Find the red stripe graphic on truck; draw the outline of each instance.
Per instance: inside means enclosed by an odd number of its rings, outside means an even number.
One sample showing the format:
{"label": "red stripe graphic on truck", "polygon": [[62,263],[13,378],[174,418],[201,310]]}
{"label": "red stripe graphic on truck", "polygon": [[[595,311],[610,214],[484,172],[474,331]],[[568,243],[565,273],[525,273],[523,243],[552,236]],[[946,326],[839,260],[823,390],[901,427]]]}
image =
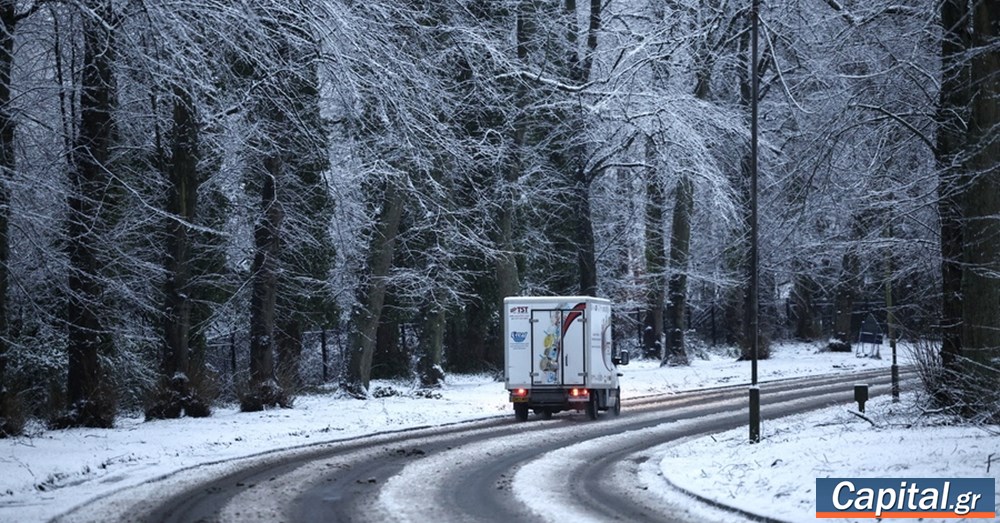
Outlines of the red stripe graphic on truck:
{"label": "red stripe graphic on truck", "polygon": [[579,303],[574,306],[570,313],[565,316],[562,326],[561,331],[561,339],[565,337],[565,335],[569,328],[572,322],[581,315],[586,308],[586,303]]}

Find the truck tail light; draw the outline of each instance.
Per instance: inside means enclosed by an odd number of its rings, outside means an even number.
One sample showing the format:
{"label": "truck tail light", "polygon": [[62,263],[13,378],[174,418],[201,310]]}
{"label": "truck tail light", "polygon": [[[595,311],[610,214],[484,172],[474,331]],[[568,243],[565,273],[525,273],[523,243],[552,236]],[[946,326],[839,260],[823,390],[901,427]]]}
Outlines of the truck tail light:
{"label": "truck tail light", "polygon": [[527,389],[521,388],[513,390],[511,392],[514,397],[526,397],[528,393]]}
{"label": "truck tail light", "polygon": [[587,389],[583,389],[573,388],[570,392],[570,396],[575,397],[585,397],[589,395]]}

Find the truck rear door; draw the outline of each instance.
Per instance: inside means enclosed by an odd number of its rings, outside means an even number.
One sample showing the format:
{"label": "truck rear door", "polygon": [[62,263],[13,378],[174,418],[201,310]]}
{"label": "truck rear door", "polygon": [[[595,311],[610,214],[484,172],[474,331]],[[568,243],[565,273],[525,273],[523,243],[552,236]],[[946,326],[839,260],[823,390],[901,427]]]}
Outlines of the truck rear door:
{"label": "truck rear door", "polygon": [[532,384],[544,386],[583,385],[585,381],[585,353],[586,333],[584,328],[586,309],[585,304],[581,303],[570,309],[563,308],[555,309],[533,309],[531,321],[532,357],[535,367],[532,373]]}

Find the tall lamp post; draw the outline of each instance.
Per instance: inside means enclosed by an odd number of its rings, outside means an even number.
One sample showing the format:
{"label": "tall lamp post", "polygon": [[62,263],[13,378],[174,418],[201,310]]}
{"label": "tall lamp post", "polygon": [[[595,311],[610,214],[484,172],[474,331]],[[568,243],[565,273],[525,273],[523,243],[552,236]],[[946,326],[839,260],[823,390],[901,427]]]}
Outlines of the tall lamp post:
{"label": "tall lamp post", "polygon": [[749,398],[750,404],[749,437],[751,445],[760,441],[760,390],[758,386],[759,305],[758,204],[757,198],[758,172],[758,100],[759,96],[758,63],[758,36],[759,0],[752,0],[750,13],[751,19],[751,143],[750,159],[751,165],[750,196],[751,209],[750,296],[751,372],[752,376]]}

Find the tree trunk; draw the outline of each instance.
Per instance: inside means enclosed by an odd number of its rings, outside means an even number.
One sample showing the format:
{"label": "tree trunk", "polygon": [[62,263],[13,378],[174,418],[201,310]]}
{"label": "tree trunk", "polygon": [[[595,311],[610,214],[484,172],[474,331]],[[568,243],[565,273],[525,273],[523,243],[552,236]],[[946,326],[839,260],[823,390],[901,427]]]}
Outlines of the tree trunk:
{"label": "tree trunk", "polygon": [[255,255],[252,267],[251,325],[250,330],[250,370],[248,391],[241,400],[241,411],[257,411],[269,406],[288,406],[288,399],[275,379],[275,309],[277,293],[278,259],[280,252],[280,229],[284,217],[282,207],[276,197],[276,190],[282,175],[283,163],[276,153],[270,153],[263,161],[260,219],[255,228],[254,241]]}
{"label": "tree trunk", "polygon": [[174,92],[173,127],[171,131],[171,155],[166,166],[166,173],[170,188],[166,210],[172,217],[167,226],[167,253],[165,262],[166,278],[164,289],[163,354],[161,363],[162,383],[154,404],[147,412],[147,418],[178,418],[183,411],[196,415],[207,414],[207,402],[192,395],[190,375],[192,289],[189,288],[192,271],[191,241],[188,224],[195,222],[199,181],[197,170],[199,156],[198,145],[198,128],[191,96],[185,89],[175,85]]}
{"label": "tree trunk", "polygon": [[[675,188],[675,203],[672,214],[669,265],[669,280],[667,292],[667,315],[665,320],[666,348],[662,364],[676,366],[689,364],[686,353],[685,342],[687,295],[691,232],[691,223],[694,210],[694,185],[687,173],[681,173]],[[697,54],[699,63],[694,94],[700,100],[708,101],[710,93],[712,57],[702,48]]]}
{"label": "tree trunk", "polygon": [[430,304],[425,308],[420,335],[420,357],[418,365],[418,370],[421,386],[438,388],[443,383],[444,375],[442,368],[443,344],[445,317],[445,310],[434,304]]}
{"label": "tree trunk", "polygon": [[[496,262],[496,283],[500,301],[496,306],[502,309],[502,300],[506,297],[519,295],[520,291],[520,277],[514,247],[513,235],[514,209],[513,195],[508,194],[509,190],[504,190],[499,210],[498,225],[498,237],[497,245],[501,251]],[[497,336],[496,340],[491,345],[493,354],[498,355],[491,358],[495,361],[502,361],[503,347],[503,336]],[[509,178],[505,181],[511,185],[513,180]]]}
{"label": "tree trunk", "polygon": [[656,153],[653,138],[647,137],[645,148],[646,167],[644,171],[646,187],[645,228],[646,302],[646,309],[644,317],[642,338],[645,355],[650,358],[663,359],[662,343],[664,326],[663,308],[666,298],[666,249],[664,229],[664,210],[666,199],[664,188],[656,167]]}
{"label": "tree trunk", "polygon": [[[516,115],[513,120],[513,153],[509,167],[500,180],[502,184],[499,198],[496,233],[496,244],[500,251],[495,268],[496,286],[499,298],[495,306],[502,310],[502,302],[505,297],[518,295],[521,290],[520,274],[518,269],[514,243],[515,202],[517,197],[513,192],[517,181],[524,170],[520,156],[526,141],[527,126],[524,112],[526,101],[526,89],[523,83],[519,83],[515,92]],[[522,11],[523,6],[518,4],[515,26],[515,37],[517,58],[523,65],[527,65],[528,55],[527,47],[530,39],[533,23],[527,19],[533,15]],[[503,335],[497,336],[488,344],[489,352],[487,359],[494,361],[503,361]],[[503,327],[497,327],[497,333]]]}
{"label": "tree trunk", "polygon": [[941,233],[942,305],[941,315],[942,363],[947,370],[958,371],[958,360],[961,353],[962,291],[962,213],[960,202],[964,182],[959,158],[965,145],[966,123],[970,103],[968,83],[971,73],[968,62],[962,56],[970,46],[967,18],[969,11],[968,0],[944,0],[941,5],[942,42],[941,55],[942,78],[937,115],[938,126],[935,155],[939,176],[938,198]]}
{"label": "tree trunk", "polygon": [[400,315],[393,313],[394,303],[393,297],[390,293],[385,301],[376,334],[376,341],[371,372],[371,379],[401,380],[412,378],[412,354],[407,344],[405,326],[401,321]]}
{"label": "tree trunk", "polygon": [[[573,131],[577,138],[577,143],[571,145],[567,168],[573,171],[572,217],[575,221],[575,238],[579,276],[579,293],[588,296],[597,296],[598,286],[596,260],[596,250],[590,202],[590,195],[594,174],[587,169],[586,158],[587,147],[583,143],[581,137],[586,131],[586,124],[581,114],[574,114],[571,118],[578,126]],[[566,0],[565,5],[567,16],[567,40],[569,79],[579,85],[589,80],[594,56],[597,46],[597,36],[601,23],[601,1],[592,0],[590,4],[586,44],[587,52],[581,61],[577,48],[577,9],[575,0]]]}
{"label": "tree trunk", "polygon": [[807,265],[800,261],[794,262],[796,269],[793,279],[793,287],[791,299],[792,303],[792,315],[794,319],[794,337],[799,340],[806,341],[813,341],[821,336],[820,328],[816,318],[813,301],[814,297],[818,291],[816,282]]}
{"label": "tree trunk", "polygon": [[110,21],[111,7],[109,2],[101,2],[95,10],[102,20],[86,20],[83,34],[84,52],[80,97],[80,127],[70,169],[70,195],[68,199],[68,250],[70,266],[67,314],[69,364],[67,393],[70,412],[56,426],[112,427],[114,419],[114,404],[113,391],[100,365],[101,355],[108,355],[112,348],[111,334],[104,327],[100,316],[103,290],[99,275],[101,267],[98,257],[101,246],[106,197],[111,181],[106,172],[113,132],[112,107],[114,80],[112,73],[114,43],[112,34],[102,23]]}
{"label": "tree trunk", "polygon": [[174,108],[173,150],[168,172],[171,188],[167,206],[168,213],[179,218],[168,223],[168,248],[165,310],[167,314],[165,325],[166,354],[164,360],[164,371],[168,377],[178,373],[186,374],[188,370],[190,319],[191,304],[187,296],[189,291],[191,247],[187,224],[181,222],[193,223],[196,213],[198,180],[196,171],[198,159],[197,144],[197,127],[194,119],[192,101],[187,93],[179,88],[174,90],[179,99]]}
{"label": "tree trunk", "polygon": [[13,61],[14,32],[17,21],[15,0],[1,0],[0,5],[0,21],[3,25],[3,32],[0,36],[0,438],[19,434],[23,429],[22,423],[15,419],[13,396],[15,392],[11,387],[7,372],[8,346],[7,342],[8,328],[8,312],[6,306],[8,299],[10,249],[9,234],[11,210],[10,183],[15,170],[14,139],[14,124],[11,113],[11,69]]}
{"label": "tree trunk", "polygon": [[359,289],[358,302],[352,313],[352,327],[349,339],[350,354],[347,380],[344,385],[347,391],[355,395],[364,395],[369,388],[376,335],[386,295],[386,278],[390,270],[395,248],[395,240],[400,224],[404,201],[403,194],[391,179],[386,184],[385,192],[382,199],[381,212],[375,224],[375,229],[370,241],[368,260],[368,273]]}
{"label": "tree trunk", "polygon": [[[494,281],[477,280],[477,285],[470,290],[479,296],[483,296],[483,300],[470,300],[454,313],[446,316],[444,332],[447,360],[447,370],[451,372],[466,373],[487,372],[502,368],[504,360],[503,350],[502,315],[497,312],[501,310],[502,302],[485,298],[492,295]],[[492,345],[499,345],[499,352],[488,350]],[[490,339],[493,343],[483,342]],[[490,326],[498,323],[494,328]]]}
{"label": "tree trunk", "polygon": [[596,250],[590,202],[591,179],[580,167],[577,176],[577,182],[574,194],[575,203],[573,216],[575,216],[576,224],[576,241],[580,279],[580,293],[585,296],[597,296],[598,286],[596,259]]}
{"label": "tree trunk", "polygon": [[284,388],[290,388],[294,390],[301,388],[302,384],[299,372],[303,347],[302,341],[304,328],[301,320],[286,318],[279,323],[275,335],[275,344],[277,359],[277,375],[279,379],[279,384]]}
{"label": "tree trunk", "polygon": [[694,184],[686,174],[682,173],[676,187],[676,202],[673,210],[672,217],[669,269],[670,276],[667,294],[668,303],[666,327],[667,331],[667,344],[664,364],[675,366],[688,364],[684,341],[687,283],[687,274],[689,266],[691,227],[691,221],[694,209]]}
{"label": "tree trunk", "polygon": [[970,179],[964,195],[962,208],[964,221],[963,241],[964,262],[961,286],[962,318],[962,354],[966,362],[966,404],[974,404],[975,415],[987,415],[993,423],[1000,420],[1000,395],[996,390],[1000,375],[1000,256],[1000,137],[997,132],[1000,121],[1000,52],[995,45],[1000,32],[1000,13],[993,2],[976,2],[973,8],[972,48],[977,50],[971,61],[973,94],[971,99],[968,144],[970,148],[968,167]]}
{"label": "tree trunk", "polygon": [[850,249],[843,256],[840,277],[835,292],[834,338],[837,342],[829,349],[850,352],[852,345],[852,321],[855,301],[858,291],[859,260],[857,254]]}

